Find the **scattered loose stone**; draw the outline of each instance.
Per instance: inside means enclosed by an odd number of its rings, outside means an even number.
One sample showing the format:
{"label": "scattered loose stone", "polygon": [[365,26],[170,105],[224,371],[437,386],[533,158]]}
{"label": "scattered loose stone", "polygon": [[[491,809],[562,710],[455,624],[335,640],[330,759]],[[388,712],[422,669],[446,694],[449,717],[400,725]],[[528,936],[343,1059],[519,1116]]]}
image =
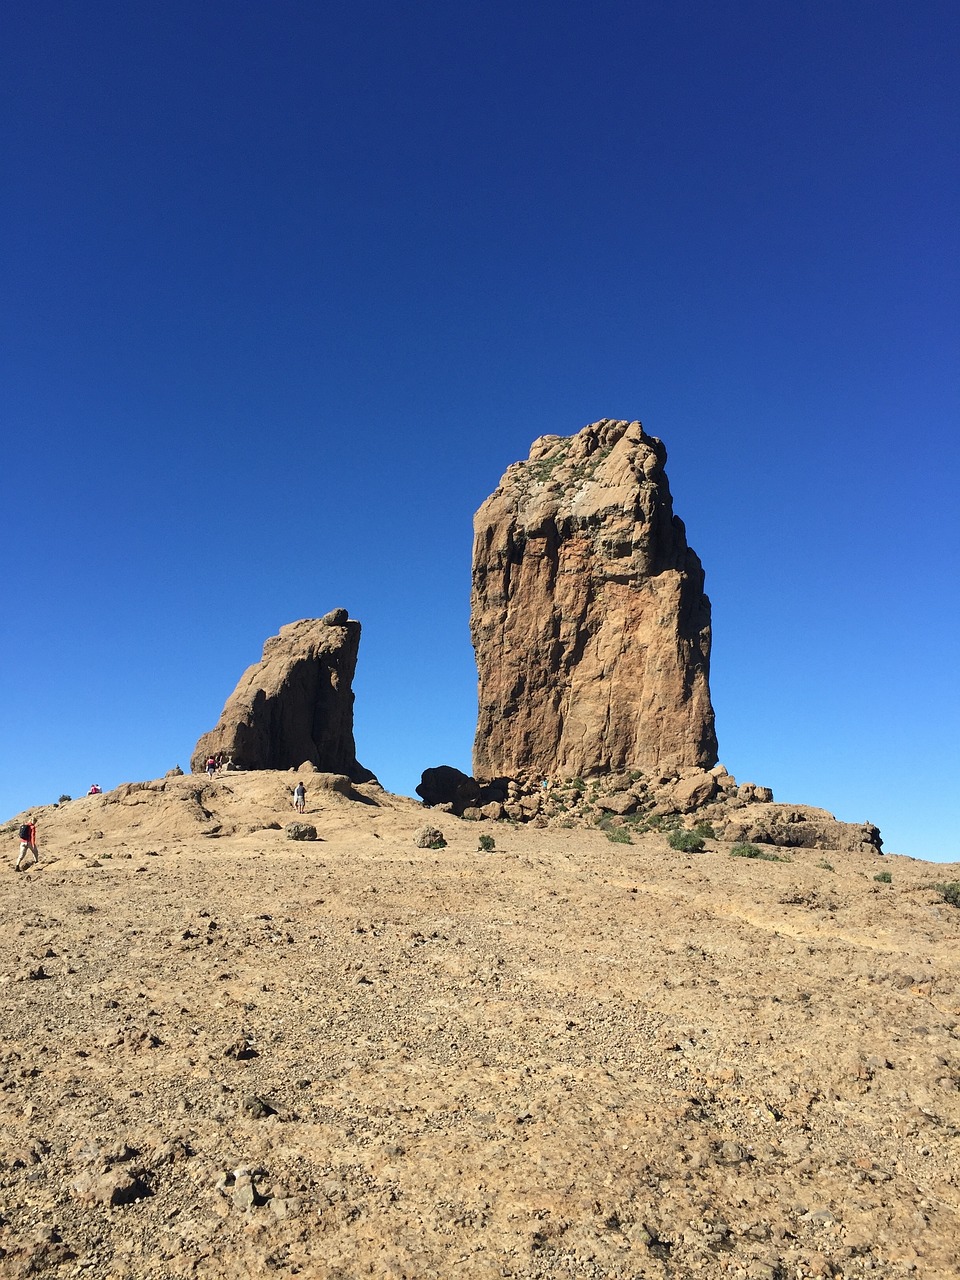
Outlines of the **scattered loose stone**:
{"label": "scattered loose stone", "polygon": [[251,1095],[243,1099],[242,1110],[254,1119],[262,1119],[277,1114],[276,1108],[269,1102],[258,1095]]}
{"label": "scattered loose stone", "polygon": [[[636,813],[615,817],[633,837],[622,848],[591,827],[607,780],[524,779],[500,788],[537,815],[511,831],[445,818],[446,853],[417,853],[411,844],[427,813],[415,802],[357,783],[363,802],[306,787],[324,812],[324,847],[297,848],[269,823],[291,817],[288,774],[248,771],[215,782],[179,776],[116,791],[97,808],[109,870],[95,882],[82,873],[83,803],[40,815],[48,848],[62,857],[40,896],[8,874],[0,935],[0,1276],[138,1276],[327,1274],[530,1280],[809,1279],[816,1271],[846,1280],[942,1280],[956,1271],[960,1050],[960,913],[930,886],[960,879],[960,870],[892,858],[895,892],[873,894],[876,852],[830,851],[794,847],[789,864],[733,859],[721,835],[697,859],[679,857],[647,823],[653,797],[679,781],[665,770],[661,781],[620,773],[608,786],[637,800]],[[137,876],[118,856],[121,838],[150,874]],[[489,831],[502,853],[477,856],[478,839]],[[42,964],[55,980],[28,981],[26,971]],[[782,830],[818,829],[807,815]],[[201,840],[212,823],[233,834]]]}
{"label": "scattered loose stone", "polygon": [[313,841],[317,839],[317,829],[314,825],[306,823],[294,822],[287,825],[286,830],[287,839],[301,841]]}
{"label": "scattered loose stone", "polygon": [[102,1172],[90,1170],[81,1174],[70,1182],[71,1194],[82,1203],[115,1206],[133,1203],[150,1195],[150,1191],[142,1177],[142,1171],[110,1168]]}
{"label": "scattered loose stone", "polygon": [[438,827],[427,824],[418,829],[415,835],[414,840],[416,847],[421,848],[439,849],[445,847],[446,841],[443,833]]}

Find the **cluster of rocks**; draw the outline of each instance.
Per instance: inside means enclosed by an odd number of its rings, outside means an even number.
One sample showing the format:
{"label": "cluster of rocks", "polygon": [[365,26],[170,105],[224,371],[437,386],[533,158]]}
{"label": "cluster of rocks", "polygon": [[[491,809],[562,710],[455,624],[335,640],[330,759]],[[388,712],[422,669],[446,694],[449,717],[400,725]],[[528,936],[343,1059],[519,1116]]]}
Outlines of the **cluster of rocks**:
{"label": "cluster of rocks", "polygon": [[482,782],[448,765],[426,770],[417,791],[427,806],[469,820],[502,820],[545,827],[623,826],[636,828],[687,827],[709,824],[718,838],[734,842],[879,853],[882,845],[879,829],[871,823],[843,823],[825,810],[808,806],[775,803],[771,788],[748,782],[739,784],[721,763],[708,770],[691,768],[647,776],[639,770],[580,778],[526,776]]}

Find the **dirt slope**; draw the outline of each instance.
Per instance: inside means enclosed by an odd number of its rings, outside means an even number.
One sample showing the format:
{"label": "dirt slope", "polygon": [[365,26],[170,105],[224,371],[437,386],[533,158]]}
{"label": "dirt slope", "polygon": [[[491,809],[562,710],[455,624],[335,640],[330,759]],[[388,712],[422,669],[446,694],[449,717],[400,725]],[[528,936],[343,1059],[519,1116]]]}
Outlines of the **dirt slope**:
{"label": "dirt slope", "polygon": [[[440,819],[449,847],[434,851],[414,847],[425,811],[370,784],[345,797],[308,778],[308,814],[322,839],[300,844],[285,838],[292,774],[261,773],[163,780],[40,811],[41,867],[15,876],[16,820],[7,825],[0,977],[0,1275],[62,1277],[502,1277],[952,1277],[960,1275],[960,915],[930,886],[960,877],[960,867],[795,850],[789,863],[730,859],[727,845],[684,856],[651,833],[614,845],[602,833]],[[478,835],[493,836],[496,850],[478,853]]]}

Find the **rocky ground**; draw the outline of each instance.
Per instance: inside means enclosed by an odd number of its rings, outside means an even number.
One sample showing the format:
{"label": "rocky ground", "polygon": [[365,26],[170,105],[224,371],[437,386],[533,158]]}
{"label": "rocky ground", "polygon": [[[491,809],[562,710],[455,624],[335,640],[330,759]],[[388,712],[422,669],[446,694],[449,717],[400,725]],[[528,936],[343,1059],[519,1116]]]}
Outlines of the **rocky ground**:
{"label": "rocky ground", "polygon": [[[731,844],[712,840],[701,854],[676,853],[651,830],[614,844],[603,831],[511,825],[431,814],[368,783],[343,796],[327,778],[307,775],[307,817],[321,838],[306,844],[286,839],[292,773],[168,779],[40,810],[41,865],[14,875],[17,819],[7,824],[0,979],[0,1275],[15,1277],[317,1276],[630,1278],[958,1277],[960,1269],[960,912],[933,886],[960,878],[960,868],[854,851],[764,848],[774,860],[729,857]],[[418,849],[413,836],[428,815],[446,833],[446,849]]]}

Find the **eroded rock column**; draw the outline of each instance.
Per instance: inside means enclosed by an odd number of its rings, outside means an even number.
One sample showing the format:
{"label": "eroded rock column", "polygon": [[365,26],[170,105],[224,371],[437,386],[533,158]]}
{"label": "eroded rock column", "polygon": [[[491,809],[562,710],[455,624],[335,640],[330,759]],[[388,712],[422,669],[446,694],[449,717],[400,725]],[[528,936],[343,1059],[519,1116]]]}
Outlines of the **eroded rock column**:
{"label": "eroded rock column", "polygon": [[247,669],[224,707],[216,728],[199,739],[190,763],[194,771],[201,771],[207,756],[221,754],[245,769],[289,769],[311,762],[322,771],[347,776],[356,783],[375,777],[356,760],[353,732],[354,679],[361,629],[358,621],[349,620],[346,609],[336,609],[319,619],[304,619],[282,627],[278,635],[266,640],[261,661]]}
{"label": "eroded rock column", "polygon": [[545,436],[534,442],[528,460],[512,465],[475,517],[471,628],[479,675],[479,715],[474,750],[476,777],[576,776],[635,768],[647,772],[716,764],[717,746],[709,691],[710,611],[700,560],[687,544],[683,522],[674,515],[666,474],[664,445],[635,422],[601,420],[571,437]]}

